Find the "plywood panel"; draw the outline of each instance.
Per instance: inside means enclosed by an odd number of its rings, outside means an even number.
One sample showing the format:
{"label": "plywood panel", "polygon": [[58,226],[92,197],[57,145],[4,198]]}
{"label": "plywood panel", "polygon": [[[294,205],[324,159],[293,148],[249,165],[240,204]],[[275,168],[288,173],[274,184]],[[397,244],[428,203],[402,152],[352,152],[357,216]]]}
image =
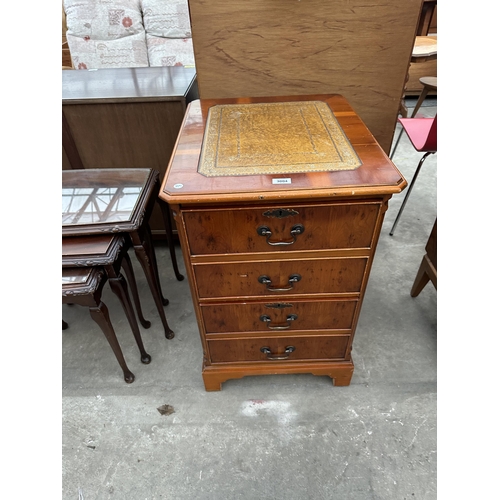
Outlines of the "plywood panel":
{"label": "plywood panel", "polygon": [[345,96],[385,150],[389,151],[410,59],[422,0],[387,0],[380,2],[367,2],[363,0],[309,0],[305,1],[277,0],[190,0],[191,23],[200,97],[209,98],[339,93]]}

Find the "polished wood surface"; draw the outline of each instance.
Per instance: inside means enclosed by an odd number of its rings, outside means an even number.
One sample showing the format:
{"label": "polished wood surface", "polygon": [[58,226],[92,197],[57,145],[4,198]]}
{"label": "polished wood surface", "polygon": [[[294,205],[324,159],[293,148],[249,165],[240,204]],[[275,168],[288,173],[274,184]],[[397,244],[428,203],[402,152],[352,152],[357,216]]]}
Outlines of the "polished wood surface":
{"label": "polished wood surface", "polygon": [[96,236],[68,237],[62,237],[62,264],[63,268],[80,266],[87,267],[112,265],[118,261],[126,246],[126,242],[123,236],[117,235],[98,235]]}
{"label": "polished wood surface", "polygon": [[339,93],[346,97],[374,135],[384,150],[389,152],[408,66],[421,9],[422,0],[388,0],[381,2],[308,0],[299,2],[282,0],[269,1],[223,0],[189,0],[195,58],[201,98],[211,98]]}
{"label": "polished wood surface", "polygon": [[[241,338],[236,340],[226,339],[212,339],[208,340],[211,357],[214,363],[235,362],[268,362],[273,357],[286,357],[288,361],[301,360],[343,360],[345,351],[349,340],[349,335],[327,336],[302,336],[296,335],[292,337],[259,337]],[[284,353],[288,345],[295,348],[290,354]],[[268,347],[271,352],[267,354],[261,350],[261,346]],[[276,362],[282,361],[278,358]]]}
{"label": "polished wood surface", "polygon": [[[171,155],[185,112],[187,103],[197,96],[196,74],[194,68],[174,67],[149,67],[145,68],[125,68],[90,70],[62,71],[63,156],[63,169],[80,168],[154,168],[163,176]],[[151,219],[151,226],[155,237],[164,237],[164,219],[159,207],[154,207]]]}
{"label": "polished wood surface", "polygon": [[284,294],[288,297],[307,296],[336,293],[358,296],[367,263],[367,257],[332,258],[326,257],[321,259],[293,259],[279,262],[264,260],[251,261],[245,262],[235,261],[195,264],[193,268],[200,298],[215,300],[220,297],[231,297],[238,298],[263,296],[272,301],[277,294]]}
{"label": "polished wood surface", "polygon": [[[304,204],[294,205],[294,211],[299,213],[282,218],[276,218],[264,215],[277,207],[262,205],[258,208],[241,210],[230,208],[215,210],[187,210],[183,216],[192,255],[207,254],[237,253],[241,254],[265,252],[278,252],[282,250],[283,245],[273,243],[293,244],[293,251],[317,249],[332,249],[348,247],[355,248],[370,248],[376,223],[380,210],[380,205],[376,203],[369,204],[356,202],[345,202],[343,203],[310,205]],[[261,235],[254,229],[259,227],[266,227],[270,232],[270,236]],[[303,227],[303,232],[294,237],[293,229],[299,222]],[[227,230],[237,226],[239,232]],[[326,226],[330,231],[323,231]]]}
{"label": "polished wood surface", "polygon": [[316,299],[312,301],[304,301],[292,300],[288,296],[285,302],[275,299],[264,302],[260,302],[225,304],[203,304],[201,308],[207,335],[224,333],[259,332],[276,333],[304,331],[337,330],[348,330],[352,327],[357,301],[352,299],[325,301]]}
{"label": "polished wood surface", "polygon": [[[171,205],[177,225],[204,352],[202,374],[206,391],[217,391],[227,379],[251,375],[295,373],[310,373],[330,376],[335,385],[349,385],[354,367],[351,355],[352,343],[382,223],[389,199],[407,186],[405,180],[343,97],[327,96],[289,96],[268,98],[201,100],[190,105],[172,158],[163,181],[159,196]],[[212,105],[247,102],[275,102],[277,98],[289,103],[298,100],[321,100],[329,105],[362,164],[357,168],[345,171],[297,173],[292,174],[207,177],[197,171],[208,110]],[[264,135],[271,145],[281,134]],[[273,184],[273,179],[288,179],[288,184]]]}
{"label": "polished wood surface", "polygon": [[122,239],[118,236],[102,235],[103,236],[89,237],[62,238],[62,252],[63,266],[75,266],[84,262],[92,263],[95,265],[101,264],[102,265],[111,264],[116,260],[118,252],[123,245]]}
{"label": "polished wood surface", "polygon": [[[260,201],[268,200],[277,201],[283,198],[297,200],[306,200],[339,196],[365,196],[383,191],[388,194],[398,193],[406,186],[406,181],[387,156],[363,122],[343,96],[337,95],[306,95],[302,96],[287,96],[223,99],[204,99],[194,101],[189,105],[180,135],[166,175],[163,180],[161,192],[162,197],[170,203],[202,203],[205,199],[212,203],[220,201],[229,202]],[[276,102],[280,100],[296,101],[301,100],[319,100],[328,104],[363,164],[354,170],[327,172],[316,172],[292,174],[219,177],[205,177],[199,174],[197,169],[209,107],[218,104],[235,104],[259,102]],[[279,177],[291,180],[291,184],[273,184],[273,180]]]}

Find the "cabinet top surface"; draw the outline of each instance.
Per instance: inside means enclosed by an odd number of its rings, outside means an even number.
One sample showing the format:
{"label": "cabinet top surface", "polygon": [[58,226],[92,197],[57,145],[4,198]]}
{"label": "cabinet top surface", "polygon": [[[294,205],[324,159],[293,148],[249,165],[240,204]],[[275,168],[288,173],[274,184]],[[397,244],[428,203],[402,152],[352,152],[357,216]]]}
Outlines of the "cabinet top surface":
{"label": "cabinet top surface", "polygon": [[195,68],[177,67],[146,67],[142,68],[123,68],[88,70],[62,70],[62,104],[68,104],[74,101],[101,101],[105,99],[132,99],[139,100],[184,97],[192,85],[196,76]]}
{"label": "cabinet top surface", "polygon": [[[339,95],[307,95],[295,96],[197,100],[190,103],[160,190],[160,197],[167,202],[185,204],[294,199],[299,200],[340,196],[364,196],[399,193],[406,185],[406,181],[378,144],[373,136],[345,99]],[[323,111],[315,113],[324,106],[333,113],[331,122]],[[270,114],[265,106],[278,103],[287,103],[276,107]],[[245,115],[251,103],[256,114]],[[221,107],[227,114],[218,112]]]}

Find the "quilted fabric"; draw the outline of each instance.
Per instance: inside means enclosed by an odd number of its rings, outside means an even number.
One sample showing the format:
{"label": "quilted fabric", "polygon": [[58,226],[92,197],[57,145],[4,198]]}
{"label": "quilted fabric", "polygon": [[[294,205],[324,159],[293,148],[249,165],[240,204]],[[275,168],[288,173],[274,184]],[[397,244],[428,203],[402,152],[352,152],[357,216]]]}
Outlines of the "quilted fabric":
{"label": "quilted fabric", "polygon": [[63,0],[68,30],[66,34],[69,47],[75,69],[85,69],[158,66],[195,66],[188,4],[188,0]]}
{"label": "quilted fabric", "polygon": [[159,37],[148,34],[146,35],[149,66],[177,66],[194,67],[195,65],[193,46],[191,38],[180,39]]}
{"label": "quilted fabric", "polygon": [[188,0],[141,0],[141,5],[143,16],[143,21],[146,32],[151,35],[169,38],[191,38],[191,30],[188,4]]}
{"label": "quilted fabric", "polygon": [[113,40],[145,32],[140,4],[140,0],[63,0],[68,30],[68,34],[77,37],[93,40]]}
{"label": "quilted fabric", "polygon": [[113,40],[93,40],[89,38],[81,38],[68,34],[67,38],[71,53],[73,62],[75,69],[117,68],[124,67],[130,68],[135,67],[149,67],[147,49],[144,32],[136,34]]}

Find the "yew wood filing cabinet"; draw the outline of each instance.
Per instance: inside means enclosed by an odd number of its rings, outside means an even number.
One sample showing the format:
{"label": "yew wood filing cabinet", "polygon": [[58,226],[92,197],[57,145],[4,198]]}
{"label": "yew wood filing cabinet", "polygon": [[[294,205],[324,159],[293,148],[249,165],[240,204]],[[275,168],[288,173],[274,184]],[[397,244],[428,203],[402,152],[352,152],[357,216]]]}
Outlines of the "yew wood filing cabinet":
{"label": "yew wood filing cabinet", "polygon": [[406,181],[344,98],[338,94],[280,97],[204,100],[194,101],[189,105],[159,196],[171,206],[178,230],[203,347],[202,377],[207,391],[220,390],[223,381],[250,375],[305,373],[331,376],[335,385],[349,385],[354,368],[351,352],[356,327],[382,223],[389,199],[406,187]]}

